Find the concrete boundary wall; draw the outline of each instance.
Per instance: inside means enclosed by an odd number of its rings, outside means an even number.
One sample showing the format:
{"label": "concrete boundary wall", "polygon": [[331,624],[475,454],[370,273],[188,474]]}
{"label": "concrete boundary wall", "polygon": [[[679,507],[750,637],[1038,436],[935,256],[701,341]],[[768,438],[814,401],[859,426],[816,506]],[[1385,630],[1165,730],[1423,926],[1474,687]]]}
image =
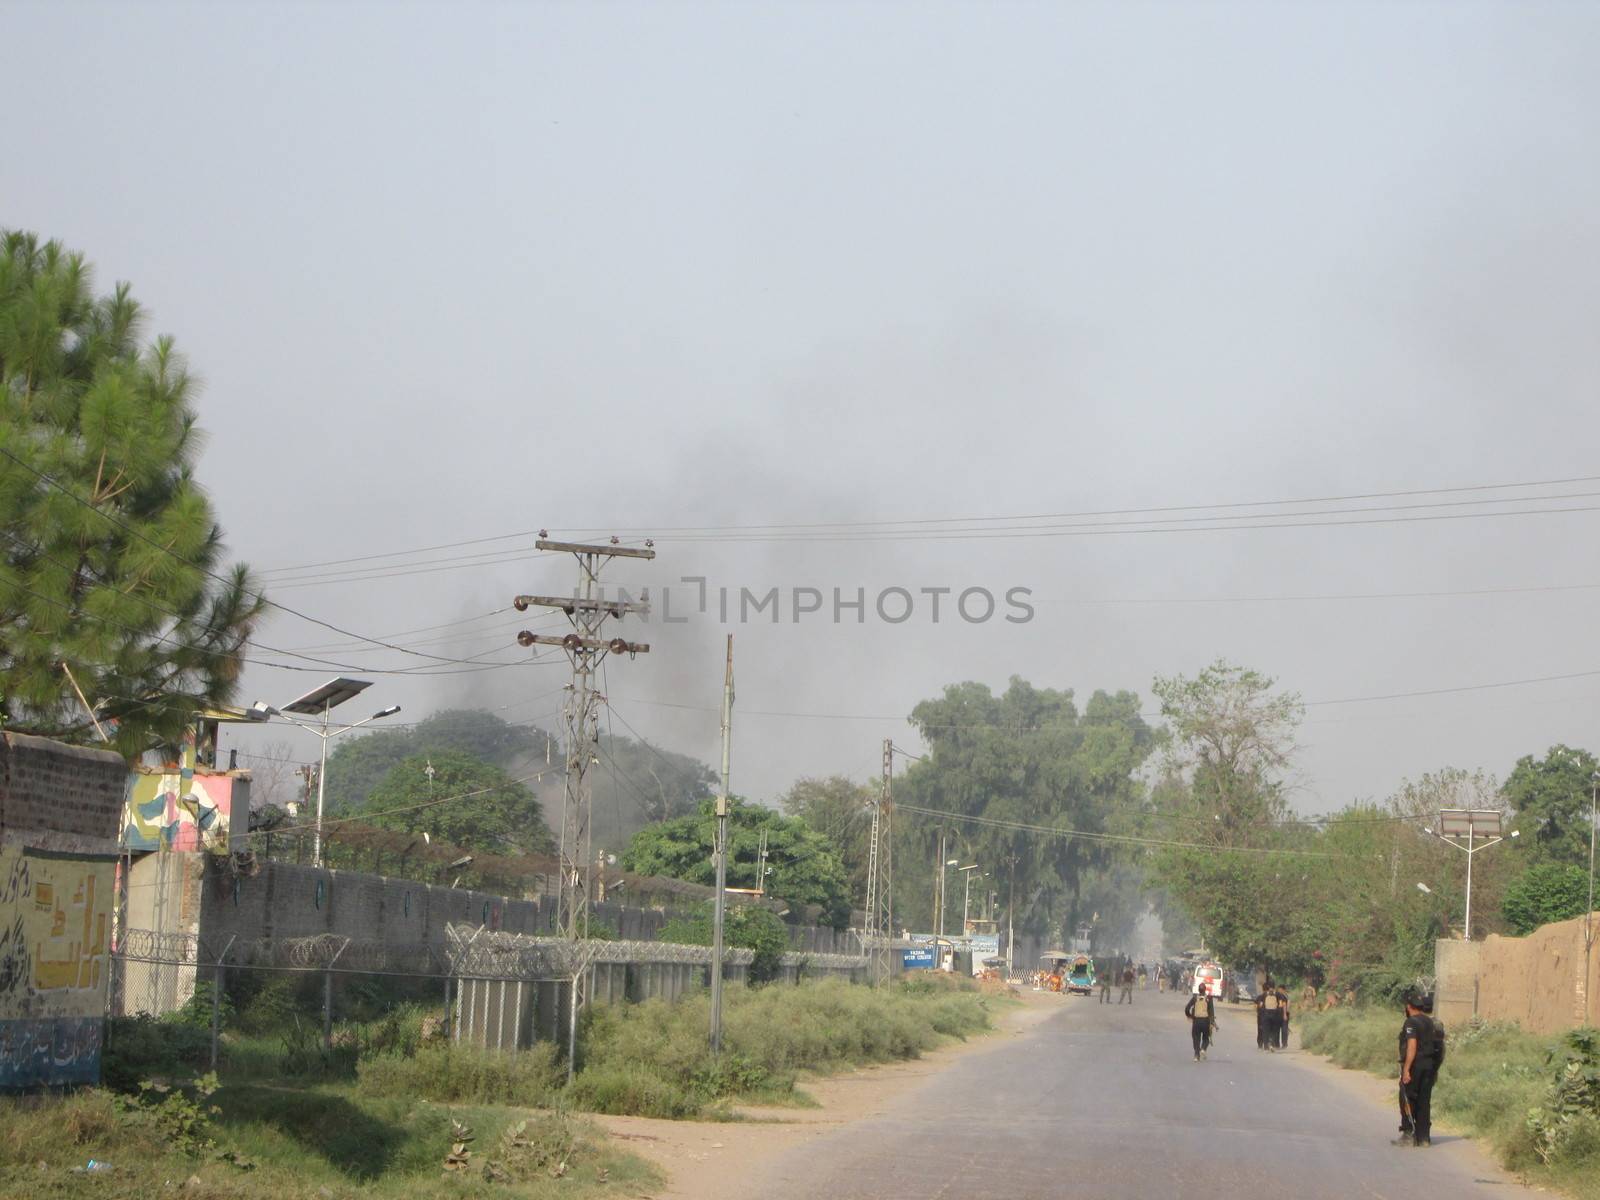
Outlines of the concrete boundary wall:
{"label": "concrete boundary wall", "polygon": [[[1436,1011],[1447,1024],[1463,1022],[1475,1016],[1485,1020],[1514,1022],[1532,1034],[1556,1033],[1583,1025],[1587,996],[1589,1025],[1600,1023],[1600,943],[1585,955],[1585,917],[1547,925],[1522,938],[1492,935],[1480,942],[1441,940],[1436,943]],[[1594,917],[1592,930],[1600,939],[1600,917]]]}

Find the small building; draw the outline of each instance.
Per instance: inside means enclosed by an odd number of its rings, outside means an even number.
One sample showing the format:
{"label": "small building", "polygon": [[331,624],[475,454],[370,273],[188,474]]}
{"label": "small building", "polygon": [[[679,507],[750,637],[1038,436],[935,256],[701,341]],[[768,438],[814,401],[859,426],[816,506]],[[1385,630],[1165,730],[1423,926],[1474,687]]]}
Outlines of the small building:
{"label": "small building", "polygon": [[98,1082],[113,934],[117,848],[127,782],[127,762],[114,752],[72,746],[43,738],[8,732],[0,735],[0,1091],[32,1090]]}

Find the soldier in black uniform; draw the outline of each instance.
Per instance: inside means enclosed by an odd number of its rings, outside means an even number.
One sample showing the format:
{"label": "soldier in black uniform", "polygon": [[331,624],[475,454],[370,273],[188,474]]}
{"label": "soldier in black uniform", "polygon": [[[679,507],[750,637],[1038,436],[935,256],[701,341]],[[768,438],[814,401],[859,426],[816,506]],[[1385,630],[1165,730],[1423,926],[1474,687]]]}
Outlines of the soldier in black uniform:
{"label": "soldier in black uniform", "polygon": [[[1394,1143],[1419,1147],[1431,1146],[1431,1095],[1444,1054],[1444,1029],[1431,1018],[1432,997],[1409,992],[1405,1001],[1406,1018],[1399,1037],[1401,1055],[1400,1078],[1402,1093],[1402,1134]],[[1409,1110],[1410,1137],[1406,1137],[1407,1110]]]}
{"label": "soldier in black uniform", "polygon": [[1198,990],[1192,994],[1184,1010],[1185,1016],[1190,1019],[1195,1061],[1203,1061],[1210,1044],[1215,1015],[1214,1003],[1203,983]]}
{"label": "soldier in black uniform", "polygon": [[1258,1006],[1258,1047],[1275,1052],[1279,1045],[1284,1008],[1286,1003],[1286,995],[1270,978],[1266,983]]}

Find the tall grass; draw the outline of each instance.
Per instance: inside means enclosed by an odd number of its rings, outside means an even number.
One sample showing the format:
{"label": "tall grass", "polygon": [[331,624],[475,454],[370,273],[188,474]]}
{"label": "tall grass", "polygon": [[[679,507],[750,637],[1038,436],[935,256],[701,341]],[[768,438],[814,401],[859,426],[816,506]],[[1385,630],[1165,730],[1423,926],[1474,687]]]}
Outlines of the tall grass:
{"label": "tall grass", "polygon": [[723,1057],[714,1065],[706,1047],[710,1000],[705,995],[594,1010],[587,1019],[572,1099],[578,1106],[602,1112],[671,1117],[692,1115],[717,1102],[740,1097],[782,1101],[793,1096],[798,1073],[917,1057],[950,1037],[961,1038],[990,1026],[990,1002],[976,991],[901,985],[887,990],[868,989],[835,980],[822,980],[789,987],[769,987],[725,996]]}
{"label": "tall grass", "polygon": [[[1474,1022],[1448,1030],[1446,1061],[1433,1094],[1433,1110],[1436,1120],[1486,1141],[1504,1165],[1589,1200],[1600,1200],[1600,1139],[1588,1137],[1585,1129],[1553,1152],[1540,1153],[1532,1113],[1549,1102],[1558,1069],[1557,1038],[1529,1034],[1512,1024]],[[1326,1055],[1338,1065],[1391,1077],[1396,1075],[1400,1014],[1369,1009],[1342,1009],[1299,1017],[1304,1048]]]}

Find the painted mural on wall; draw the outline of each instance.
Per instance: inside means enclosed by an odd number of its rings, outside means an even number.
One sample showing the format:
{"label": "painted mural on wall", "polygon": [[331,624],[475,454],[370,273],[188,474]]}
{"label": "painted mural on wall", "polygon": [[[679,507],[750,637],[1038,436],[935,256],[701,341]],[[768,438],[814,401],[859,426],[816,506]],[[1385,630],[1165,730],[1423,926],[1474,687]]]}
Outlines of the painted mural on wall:
{"label": "painted mural on wall", "polygon": [[228,852],[235,778],[226,775],[188,774],[175,769],[163,774],[132,773],[125,805],[122,845],[132,851],[153,851],[164,847],[170,850]]}
{"label": "painted mural on wall", "polygon": [[13,1089],[97,1081],[109,964],[114,868],[112,862],[43,855],[12,847],[0,847],[0,1088]]}

